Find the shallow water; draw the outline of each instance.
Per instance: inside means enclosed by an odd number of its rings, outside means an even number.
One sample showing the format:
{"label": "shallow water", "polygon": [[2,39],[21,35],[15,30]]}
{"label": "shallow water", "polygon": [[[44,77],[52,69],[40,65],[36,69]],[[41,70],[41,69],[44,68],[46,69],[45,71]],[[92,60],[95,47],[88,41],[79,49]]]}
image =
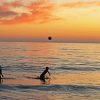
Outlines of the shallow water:
{"label": "shallow water", "polygon": [[[3,73],[5,78],[1,80],[0,81],[0,100],[81,100],[100,100],[100,44],[84,43],[42,43],[22,42],[1,42],[0,45],[0,64],[2,65]],[[42,80],[36,79],[45,68],[45,66],[51,67],[50,68],[50,70],[51,74],[50,79],[46,79],[44,83]],[[49,77],[48,74],[47,77]]]}

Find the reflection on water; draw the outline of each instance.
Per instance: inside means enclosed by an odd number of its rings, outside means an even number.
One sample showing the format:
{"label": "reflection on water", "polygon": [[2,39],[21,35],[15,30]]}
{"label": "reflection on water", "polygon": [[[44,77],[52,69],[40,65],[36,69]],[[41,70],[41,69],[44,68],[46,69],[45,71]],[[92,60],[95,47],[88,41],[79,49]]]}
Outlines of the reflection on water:
{"label": "reflection on water", "polygon": [[[6,78],[0,80],[0,100],[52,100],[81,100],[99,100],[100,98],[100,44],[92,44],[86,43],[88,44],[80,43],[30,43],[32,42],[26,43],[17,42],[11,43],[7,43],[1,42],[0,45],[0,65],[2,65],[3,69],[3,73],[5,77]],[[50,79],[45,79],[47,80],[43,81],[36,79],[37,76],[38,78],[45,68],[46,67],[50,67],[50,71],[51,75]],[[48,74],[45,76],[48,77]]]}
{"label": "reflection on water", "polygon": [[46,79],[45,81],[38,79],[21,79],[23,80],[19,79],[1,79],[0,82],[0,84],[7,84],[5,85],[10,84],[8,85],[13,84],[13,85],[16,84],[14,85],[19,84],[32,85],[44,85],[42,84],[46,85],[50,85],[50,79]]}

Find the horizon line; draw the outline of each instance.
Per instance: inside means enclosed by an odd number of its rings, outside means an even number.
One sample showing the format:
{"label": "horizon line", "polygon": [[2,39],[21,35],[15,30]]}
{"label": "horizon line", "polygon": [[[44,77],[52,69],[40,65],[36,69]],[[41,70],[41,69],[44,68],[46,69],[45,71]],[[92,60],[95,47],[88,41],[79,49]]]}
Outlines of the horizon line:
{"label": "horizon line", "polygon": [[82,42],[84,41],[80,42],[71,42],[59,41],[0,41],[1,42],[29,42],[40,43],[40,42],[43,43],[100,43],[100,42],[84,42],[86,41]]}

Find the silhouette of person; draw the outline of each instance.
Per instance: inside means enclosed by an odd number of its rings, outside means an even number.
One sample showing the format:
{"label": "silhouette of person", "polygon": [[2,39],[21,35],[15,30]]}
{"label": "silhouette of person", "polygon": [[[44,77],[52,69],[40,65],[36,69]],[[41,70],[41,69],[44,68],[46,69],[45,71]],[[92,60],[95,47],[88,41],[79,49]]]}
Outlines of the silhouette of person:
{"label": "silhouette of person", "polygon": [[0,78],[0,84],[4,83],[3,82],[3,79]]}
{"label": "silhouette of person", "polygon": [[0,79],[3,77],[1,65],[0,66]]}
{"label": "silhouette of person", "polygon": [[46,73],[48,73],[50,77],[50,72],[48,71],[49,69],[49,67],[46,67],[46,68],[42,73],[40,76],[41,77],[39,78],[45,82],[45,77]]}

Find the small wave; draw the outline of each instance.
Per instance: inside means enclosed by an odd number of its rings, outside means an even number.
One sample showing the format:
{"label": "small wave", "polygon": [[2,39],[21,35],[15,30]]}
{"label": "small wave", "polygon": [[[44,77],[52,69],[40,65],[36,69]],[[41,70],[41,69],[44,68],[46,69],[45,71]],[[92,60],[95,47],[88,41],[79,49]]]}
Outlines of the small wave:
{"label": "small wave", "polygon": [[46,59],[55,59],[56,60],[61,58],[58,57],[41,57],[39,58]]}
{"label": "small wave", "polygon": [[9,79],[7,80],[11,79],[12,80],[17,78],[7,77],[4,77],[0,79],[4,79],[6,80]]}
{"label": "small wave", "polygon": [[4,91],[8,91],[15,90],[13,91],[17,90],[13,87],[15,86],[6,85],[2,85],[1,83],[0,88],[0,92]]}
{"label": "small wave", "polygon": [[9,90],[10,92],[12,90],[24,92],[22,91],[33,91],[31,90],[35,91],[33,90],[45,91],[49,91],[47,92],[51,91],[54,92],[52,91],[57,92],[68,92],[81,93],[85,93],[89,92],[87,93],[91,92],[89,93],[94,92],[100,92],[100,86],[88,86],[74,85],[38,85],[40,86],[36,85],[11,85],[13,86],[9,85],[0,85],[0,90],[3,91]]}
{"label": "small wave", "polygon": [[15,87],[18,87],[16,88],[23,89],[34,89],[48,91],[58,91],[56,90],[61,91],[61,90],[64,91],[81,91],[94,90],[100,90],[100,87],[98,86],[88,86],[74,85],[46,85],[40,86],[26,85],[19,85]]}
{"label": "small wave", "polygon": [[92,67],[60,67],[56,69],[67,70],[80,71],[99,71],[100,69],[100,68]]}
{"label": "small wave", "polygon": [[72,50],[70,51],[76,50],[80,51],[82,49],[72,48],[68,49],[70,48],[61,48],[61,50],[67,50],[65,51],[69,50],[67,51]]}

